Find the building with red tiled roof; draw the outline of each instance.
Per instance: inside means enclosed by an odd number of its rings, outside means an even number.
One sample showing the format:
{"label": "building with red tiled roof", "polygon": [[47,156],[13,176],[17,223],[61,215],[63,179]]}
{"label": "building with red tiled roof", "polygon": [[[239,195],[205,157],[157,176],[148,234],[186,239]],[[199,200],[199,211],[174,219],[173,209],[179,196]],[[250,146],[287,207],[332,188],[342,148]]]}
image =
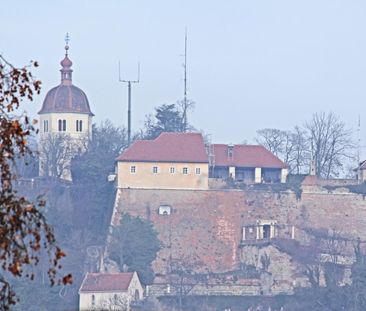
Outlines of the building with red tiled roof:
{"label": "building with red tiled roof", "polygon": [[120,188],[173,189],[195,189],[203,190],[208,189],[208,158],[203,138],[200,133],[181,133],[163,132],[155,140],[137,140],[117,158],[117,170],[118,174],[117,185]]}
{"label": "building with red tiled roof", "polygon": [[126,273],[87,273],[83,281],[79,290],[80,299],[79,304],[79,310],[98,310],[102,309],[111,310],[117,309],[130,310],[130,306],[133,301],[140,301],[143,297],[143,288],[136,272],[130,272]]}
{"label": "building with red tiled roof", "polygon": [[242,181],[248,183],[273,182],[285,182],[288,171],[288,166],[272,153],[264,147],[260,145],[238,145],[212,144],[210,147],[210,177],[225,179],[231,178],[238,181]]}

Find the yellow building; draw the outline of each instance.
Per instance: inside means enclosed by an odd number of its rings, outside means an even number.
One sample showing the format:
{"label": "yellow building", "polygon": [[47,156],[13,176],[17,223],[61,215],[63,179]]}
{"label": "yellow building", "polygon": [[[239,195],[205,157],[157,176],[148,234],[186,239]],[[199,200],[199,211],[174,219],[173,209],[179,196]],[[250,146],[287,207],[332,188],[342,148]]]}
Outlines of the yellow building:
{"label": "yellow building", "polygon": [[39,152],[40,156],[39,173],[40,176],[48,176],[60,178],[66,180],[71,180],[70,163],[73,156],[78,153],[85,151],[92,134],[92,121],[93,113],[91,112],[88,100],[84,92],[80,89],[72,84],[72,63],[68,56],[68,44],[65,47],[65,56],[61,63],[61,83],[49,91],[44,100],[41,110],[39,111],[40,121]]}
{"label": "yellow building", "polygon": [[163,132],[155,140],[137,140],[117,158],[117,187],[122,188],[165,189],[193,189],[204,190],[208,189],[208,159],[202,135],[199,133],[169,133]]}

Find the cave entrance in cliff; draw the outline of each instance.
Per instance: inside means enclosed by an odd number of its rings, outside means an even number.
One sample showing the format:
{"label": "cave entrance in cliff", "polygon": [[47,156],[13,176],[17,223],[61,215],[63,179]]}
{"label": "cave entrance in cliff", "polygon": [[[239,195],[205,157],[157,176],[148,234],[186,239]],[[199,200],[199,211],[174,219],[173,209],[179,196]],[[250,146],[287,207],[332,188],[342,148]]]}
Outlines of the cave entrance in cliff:
{"label": "cave entrance in cliff", "polygon": [[271,226],[269,225],[263,225],[263,239],[268,239],[272,236],[270,236]]}

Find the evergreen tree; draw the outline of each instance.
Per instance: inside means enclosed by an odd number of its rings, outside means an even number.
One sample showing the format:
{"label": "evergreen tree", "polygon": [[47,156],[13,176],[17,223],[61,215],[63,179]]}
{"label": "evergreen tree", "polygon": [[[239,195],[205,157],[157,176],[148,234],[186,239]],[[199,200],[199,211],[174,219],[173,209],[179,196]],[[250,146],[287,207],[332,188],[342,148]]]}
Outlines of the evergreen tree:
{"label": "evergreen tree", "polygon": [[120,222],[119,226],[115,227],[112,235],[111,252],[111,258],[117,262],[121,270],[129,269],[127,271],[137,271],[142,283],[147,284],[152,284],[154,277],[154,273],[152,269],[151,264],[155,259],[160,248],[160,242],[157,236],[157,233],[151,222],[137,217],[133,217],[128,214],[124,214]]}

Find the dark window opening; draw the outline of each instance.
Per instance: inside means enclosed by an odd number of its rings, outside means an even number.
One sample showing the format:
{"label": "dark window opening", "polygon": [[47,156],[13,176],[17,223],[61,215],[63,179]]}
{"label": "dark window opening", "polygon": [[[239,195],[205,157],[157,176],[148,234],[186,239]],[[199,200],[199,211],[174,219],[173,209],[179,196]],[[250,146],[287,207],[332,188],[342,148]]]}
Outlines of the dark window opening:
{"label": "dark window opening", "polygon": [[66,120],[63,120],[62,123],[62,130],[65,131],[66,131]]}
{"label": "dark window opening", "polygon": [[136,288],[134,298],[136,301],[139,300],[140,296],[139,297],[139,292]]}
{"label": "dark window opening", "polygon": [[270,225],[263,225],[263,239],[267,239],[271,237],[270,234]]}

